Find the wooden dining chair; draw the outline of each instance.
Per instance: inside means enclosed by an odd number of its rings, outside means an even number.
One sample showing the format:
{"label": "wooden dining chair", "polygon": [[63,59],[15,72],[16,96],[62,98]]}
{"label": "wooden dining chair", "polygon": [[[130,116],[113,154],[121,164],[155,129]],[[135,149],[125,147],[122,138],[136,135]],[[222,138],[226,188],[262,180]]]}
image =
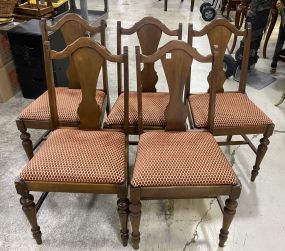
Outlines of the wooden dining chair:
{"label": "wooden dining chair", "polygon": [[[18,129],[21,133],[22,144],[29,159],[31,159],[33,155],[33,147],[32,142],[30,139],[30,135],[27,131],[27,128],[52,130],[51,117],[49,107],[49,103],[48,92],[45,92],[24,109],[20,114],[16,122]],[[76,110],[82,98],[78,77],[72,59],[70,59],[66,74],[69,81],[69,87],[57,87],[55,90],[57,98],[57,102],[59,119],[60,124],[66,126],[73,126],[78,124],[79,120]],[[66,45],[69,45],[80,37],[88,35],[88,31],[91,35],[100,33],[101,39],[101,44],[105,46],[105,34],[106,22],[102,21],[99,27],[90,26],[86,21],[76,14],[71,13],[66,15],[55,24],[51,26],[47,26],[46,19],[41,19],[41,23],[43,42],[48,41],[48,32],[54,32],[58,30],[62,32]],[[96,94],[96,98],[102,111],[109,110],[109,95],[107,77],[106,78],[107,70],[105,62],[103,68],[103,90],[98,90]],[[42,138],[33,146],[37,147],[42,140]]]}
{"label": "wooden dining chair", "polygon": [[[136,47],[136,55],[138,83],[139,117],[140,138],[133,173],[130,184],[130,217],[132,228],[132,244],[134,249],[138,249],[140,240],[141,200],[179,199],[192,198],[209,198],[224,195],[230,196],[225,203],[223,225],[219,235],[220,240],[219,245],[223,247],[228,235],[228,230],[236,211],[237,203],[241,190],[241,186],[233,170],[211,133],[214,122],[215,100],[215,75],[211,74],[208,79],[211,84],[210,89],[211,100],[207,103],[210,107],[208,131],[186,130],[187,108],[183,101],[183,95],[187,79],[193,59],[202,62],[212,62],[213,58],[211,55],[205,57],[200,54],[196,50],[186,43],[181,41],[171,41],[150,56],[140,54],[140,49]],[[144,132],[144,125],[142,120],[144,103],[142,98],[141,63],[152,63],[161,60],[169,89],[169,102],[165,110],[166,124],[165,130]]]}
{"label": "wooden dining chair", "polygon": [[[214,45],[218,45],[220,49],[218,58],[217,59],[219,68],[214,74],[218,75],[216,86],[217,95],[216,102],[215,125],[213,131],[214,136],[227,136],[226,142],[219,142],[220,145],[237,145],[248,144],[256,155],[256,160],[251,173],[251,181],[254,181],[259,172],[261,163],[267,150],[269,142],[269,138],[272,134],[274,129],[274,125],[270,118],[250,100],[246,93],[246,85],[248,70],[248,63],[250,51],[251,35],[251,26],[248,22],[246,30],[240,31],[233,25],[223,18],[219,18],[206,25],[201,31],[194,31],[191,23],[189,26],[189,36],[188,41],[191,46],[193,42],[193,37],[200,37],[207,35],[212,52],[214,49]],[[225,92],[223,87],[226,79],[225,73],[223,69],[223,60],[228,43],[232,34],[239,36],[243,36],[244,46],[238,90],[236,91]],[[189,84],[186,88],[186,99],[189,106],[189,122],[192,128],[197,128],[201,129],[206,127],[208,123],[208,107],[209,93],[190,94],[190,82],[189,80]],[[261,141],[257,149],[247,136],[249,134],[263,134]],[[244,140],[240,141],[232,141],[232,135],[241,135]]]}
{"label": "wooden dining chair", "polygon": [[[137,34],[142,51],[146,55],[151,55],[157,50],[162,34],[163,33],[171,37],[177,37],[180,41],[182,38],[182,26],[181,22],[177,30],[171,30],[164,25],[161,21],[152,17],[145,17],[136,23],[130,28],[122,28],[120,20],[117,24],[117,53],[120,54],[122,45],[122,35],[131,35],[135,33]],[[145,103],[143,120],[148,129],[159,129],[165,126],[164,110],[168,102],[168,94],[164,92],[156,92],[156,85],[158,81],[158,78],[154,63],[149,64],[145,64],[142,73],[142,79],[143,85],[142,89],[143,93],[143,99]],[[122,120],[124,93],[121,85],[121,64],[117,64],[118,80],[118,97],[111,111],[104,124],[105,128],[121,128],[123,124],[123,118]],[[129,126],[130,124],[129,133],[132,134],[138,134],[138,119],[137,96],[137,92],[133,91],[128,94],[130,95],[129,100],[130,107],[129,108]]]}
{"label": "wooden dining chair", "polygon": [[[24,168],[15,182],[17,193],[21,196],[20,203],[25,214],[30,223],[33,236],[38,244],[42,243],[41,232],[36,215],[48,192],[94,193],[99,194],[118,194],[118,212],[121,224],[121,236],[124,247],[128,241],[128,232],[127,225],[128,215],[127,182],[128,156],[127,131],[122,132],[111,130],[100,130],[100,124],[104,113],[101,108],[96,98],[98,76],[106,61],[123,63],[124,67],[124,84],[125,92],[128,93],[128,50],[125,46],[123,55],[113,55],[104,47],[90,38],[81,37],[61,52],[50,51],[50,42],[44,42],[46,68],[52,127],[55,129]],[[74,65],[82,92],[82,99],[77,109],[79,119],[78,128],[62,128],[57,102],[56,90],[54,86],[52,60],[66,58],[72,56]],[[128,95],[125,96],[124,129],[128,129]],[[35,203],[31,191],[44,192],[36,205]]]}

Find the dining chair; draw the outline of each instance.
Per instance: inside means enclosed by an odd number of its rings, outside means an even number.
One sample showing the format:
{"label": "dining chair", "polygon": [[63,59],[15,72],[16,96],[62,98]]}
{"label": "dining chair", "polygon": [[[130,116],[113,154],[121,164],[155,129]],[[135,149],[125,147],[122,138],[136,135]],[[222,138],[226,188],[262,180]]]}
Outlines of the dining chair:
{"label": "dining chair", "polygon": [[[243,31],[239,30],[233,25],[223,18],[219,18],[206,25],[201,31],[195,31],[192,24],[189,25],[188,38],[189,45],[193,45],[193,37],[200,37],[207,35],[212,53],[214,49],[214,45],[218,45],[220,49],[217,60],[218,70],[213,74],[217,75],[216,80],[216,88],[217,94],[216,101],[215,124],[213,131],[214,136],[227,136],[226,142],[219,142],[220,145],[239,145],[248,144],[256,155],[256,160],[251,173],[251,181],[254,181],[259,172],[261,163],[267,150],[269,143],[269,137],[273,134],[274,124],[270,118],[250,100],[246,93],[246,85],[248,70],[248,64],[250,51],[251,35],[251,24],[247,23],[247,28]],[[223,61],[227,46],[229,42],[230,38],[233,34],[237,36],[243,36],[243,40],[244,44],[239,83],[237,91],[224,91],[224,85],[226,78],[223,66]],[[192,128],[204,129],[208,123],[208,101],[210,97],[209,92],[192,94],[190,91],[190,81],[185,90],[187,103],[189,107],[189,122]],[[247,135],[249,134],[264,134],[257,149],[251,141]],[[241,135],[244,140],[238,141],[232,141],[232,135]]]}
{"label": "dining chair", "polygon": [[[181,22],[177,30],[171,30],[165,26],[162,22],[155,18],[151,17],[145,17],[136,23],[130,28],[122,28],[120,20],[117,24],[117,53],[120,54],[122,45],[122,35],[128,35],[137,34],[140,45],[144,54],[150,55],[156,51],[158,47],[163,33],[173,38],[182,39],[182,26]],[[149,63],[144,65],[142,72],[142,79],[143,85],[142,89],[143,93],[143,99],[145,103],[143,119],[145,125],[151,130],[163,128],[165,125],[164,110],[168,102],[168,94],[164,92],[157,92],[156,87],[158,80],[158,78],[154,63]],[[118,98],[113,106],[109,115],[104,123],[104,127],[109,128],[121,128],[123,124],[123,118],[122,120],[124,93],[121,84],[121,65],[119,62],[117,66],[118,78]],[[138,134],[138,115],[137,94],[134,90],[129,93],[129,126],[130,124],[129,133],[132,134]]]}
{"label": "dining chair", "polygon": [[[212,56],[203,56],[195,49],[183,41],[171,41],[151,55],[144,55],[140,53],[140,48],[136,47],[136,59],[138,82],[139,120],[139,128],[140,136],[136,158],[130,185],[130,217],[132,228],[131,236],[133,248],[138,250],[140,241],[141,205],[142,200],[180,199],[193,198],[212,198],[223,195],[229,196],[225,203],[223,222],[219,237],[220,239],[219,246],[224,246],[229,234],[228,230],[236,211],[237,203],[241,190],[241,186],[232,168],[212,135],[215,113],[215,74],[209,75],[210,91],[208,130],[202,131],[194,130],[186,131],[187,108],[183,98],[186,83],[193,59],[202,62],[214,62],[214,72],[216,72],[217,55],[215,52],[214,61]],[[141,63],[153,63],[161,59],[169,90],[169,102],[165,110],[166,126],[164,130],[156,131],[146,131],[142,120],[144,103],[142,97],[142,86]]]}
{"label": "dining chair", "polygon": [[[20,201],[23,210],[30,224],[33,236],[38,244],[42,244],[41,231],[37,221],[37,213],[49,192],[89,193],[104,194],[116,194],[118,198],[117,206],[121,225],[121,237],[123,245],[126,246],[128,241],[128,230],[127,226],[128,216],[128,189],[127,184],[128,162],[128,152],[127,131],[102,130],[100,125],[104,113],[100,107],[99,102],[95,99],[97,90],[98,76],[106,61],[122,63],[124,68],[124,84],[125,92],[128,93],[128,50],[126,46],[122,55],[113,55],[103,46],[87,37],[82,37],[59,52],[51,51],[49,41],[44,41],[45,60],[52,128],[54,129],[35,154],[21,172],[15,183],[17,192],[21,197]],[[59,119],[59,114],[56,91],[54,84],[52,60],[68,58],[72,57],[73,65],[76,70],[78,79],[82,92],[82,98],[76,110],[79,118],[79,122],[75,128],[67,128]],[[128,95],[125,95],[125,121],[124,129],[128,129]],[[30,192],[44,192],[35,205],[33,196]]]}
{"label": "dining chair", "polygon": [[[39,145],[52,128],[51,117],[49,103],[48,90],[26,107],[22,111],[16,121],[17,127],[21,134],[22,144],[29,159],[31,159],[33,155],[33,145],[30,136],[26,129],[41,129],[48,130],[38,142],[34,144],[34,149]],[[79,16],[73,13],[69,13],[62,18],[57,23],[50,26],[47,23],[46,19],[41,19],[41,25],[43,42],[48,41],[48,33],[51,32],[61,31],[65,41],[66,45],[70,45],[77,39],[83,36],[92,35],[100,33],[101,44],[105,46],[105,35],[106,23],[103,19],[100,26],[96,27],[90,25]],[[59,119],[60,124],[66,126],[71,127],[79,123],[79,119],[76,110],[82,98],[78,77],[72,59],[69,59],[69,65],[66,74],[69,81],[69,87],[56,87],[55,90],[57,98],[57,102]],[[98,90],[96,93],[96,98],[102,111],[109,110],[109,94],[107,78],[107,67],[104,62],[103,69],[103,90]],[[50,76],[46,75],[46,79]],[[46,61],[46,55],[44,55],[45,59]]]}

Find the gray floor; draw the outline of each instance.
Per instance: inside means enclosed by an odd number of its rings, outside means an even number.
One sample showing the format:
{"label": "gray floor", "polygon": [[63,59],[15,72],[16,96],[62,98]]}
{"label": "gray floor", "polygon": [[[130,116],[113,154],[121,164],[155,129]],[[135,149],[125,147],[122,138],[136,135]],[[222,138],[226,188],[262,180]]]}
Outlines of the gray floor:
{"label": "gray floor", "polygon": [[[247,146],[222,147],[243,184],[243,188],[236,217],[231,227],[228,241],[224,249],[218,249],[218,236],[222,220],[222,216],[216,200],[195,200],[159,201],[143,202],[141,228],[141,250],[227,250],[272,251],[285,250],[285,222],[283,217],[285,205],[285,191],[284,184],[285,170],[284,166],[285,160],[285,103],[277,108],[273,104],[279,100],[284,87],[284,64],[280,64],[275,75],[277,81],[271,85],[259,91],[248,86],[247,91],[250,98],[272,118],[276,125],[274,134],[270,139],[271,143],[267,154],[262,164],[262,169],[254,184],[249,181],[250,173],[254,160],[254,155]],[[0,167],[0,250],[132,250],[130,246],[123,248],[119,241],[118,232],[119,224],[116,212],[116,196],[108,196],[85,194],[50,194],[40,210],[38,219],[43,235],[43,242],[42,246],[37,246],[32,238],[29,225],[23,214],[14,188],[13,181],[27,161],[19,137],[19,133],[16,128],[15,120],[20,111],[31,101],[23,99],[20,93],[8,102],[0,105]],[[151,0],[110,0],[110,10],[108,22],[107,39],[110,50],[115,54],[116,21],[121,20],[123,26],[128,27],[141,18],[148,15],[158,17],[170,27],[175,28],[179,21],[183,23],[184,39],[186,39],[188,22],[193,22],[196,29],[200,28],[205,24],[200,15],[198,9],[201,2],[196,0],[194,13],[189,13],[190,1],[186,1],[182,4],[177,0],[169,1],[169,10],[166,14],[163,10],[163,1]],[[194,63],[192,77],[193,91],[199,91],[206,90],[207,86],[206,78],[210,66]],[[134,39],[124,39],[124,43],[130,46],[131,56],[130,69],[131,89],[135,89],[134,46],[139,43]],[[116,96],[116,69],[114,65],[109,65],[109,79],[112,92],[112,101]],[[206,38],[194,42],[195,46],[205,54],[209,52]],[[264,72],[269,72],[270,60],[260,59],[256,68]],[[226,84],[226,89],[233,89],[237,87],[236,83],[230,80]],[[272,57],[275,44],[270,42],[267,56]],[[159,84],[159,90],[164,88],[165,79],[161,78]],[[39,132],[31,131],[34,140],[39,136]],[[135,149],[131,148],[131,163],[133,163]],[[272,42],[277,38],[277,28],[273,35]],[[98,6],[97,1],[90,4],[90,8]],[[252,135],[256,144],[260,138]],[[157,71],[161,74],[161,66],[157,65]]]}

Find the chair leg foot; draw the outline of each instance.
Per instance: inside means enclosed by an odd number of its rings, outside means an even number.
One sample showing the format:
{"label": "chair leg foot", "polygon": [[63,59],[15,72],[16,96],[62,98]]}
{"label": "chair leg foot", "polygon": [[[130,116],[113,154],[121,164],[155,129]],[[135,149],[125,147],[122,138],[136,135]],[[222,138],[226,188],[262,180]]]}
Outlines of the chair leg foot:
{"label": "chair leg foot", "polygon": [[191,0],[190,9],[191,12],[193,12],[194,6],[194,0]]}
{"label": "chair leg foot", "polygon": [[132,233],[131,238],[132,242],[132,246],[135,250],[139,249],[140,235],[139,229],[141,216],[141,204],[139,196],[134,192],[133,194],[131,190],[131,194],[130,213],[130,217],[132,228]]}
{"label": "chair leg foot", "polygon": [[117,210],[119,215],[121,227],[121,232],[120,230],[121,236],[121,238],[123,246],[127,246],[129,237],[129,232],[127,224],[128,224],[129,205],[129,200],[126,198],[120,198],[119,200],[118,198],[117,205],[118,209]]}
{"label": "chair leg foot", "polygon": [[232,135],[228,135],[226,141],[227,142],[231,142],[232,138]]}
{"label": "chair leg foot", "polygon": [[223,217],[223,226],[221,230],[220,229],[219,242],[219,246],[223,248],[226,241],[228,238],[229,230],[228,232],[231,223],[233,219],[236,212],[236,209],[238,204],[236,200],[231,198],[228,198],[225,203],[225,205]]}
{"label": "chair leg foot", "polygon": [[251,181],[254,182],[258,174],[260,169],[260,165],[264,157],[266,152],[267,152],[268,146],[270,142],[267,136],[264,136],[260,141],[260,143],[257,150],[257,153],[255,165],[254,164],[253,169],[251,173]]}
{"label": "chair leg foot", "polygon": [[22,209],[26,216],[31,226],[31,231],[35,240],[36,240],[37,244],[41,244],[42,242],[42,237],[41,239],[42,234],[39,227],[37,222],[36,211],[36,207],[34,202],[34,198],[29,192],[26,187],[24,182],[22,181],[16,181],[15,184],[18,194],[20,194],[21,195],[20,202],[22,206]]}

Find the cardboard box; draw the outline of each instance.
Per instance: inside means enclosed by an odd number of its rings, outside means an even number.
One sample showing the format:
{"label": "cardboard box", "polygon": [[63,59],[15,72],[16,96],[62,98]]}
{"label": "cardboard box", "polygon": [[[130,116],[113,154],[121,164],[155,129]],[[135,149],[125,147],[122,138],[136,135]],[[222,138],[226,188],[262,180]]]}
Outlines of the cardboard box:
{"label": "cardboard box", "polygon": [[12,56],[9,41],[6,32],[1,32],[0,35],[0,67],[2,67],[12,60]]}
{"label": "cardboard box", "polygon": [[15,62],[11,61],[9,63],[0,68],[0,103],[6,102],[8,100],[16,94],[19,90],[19,85],[17,77],[17,75],[14,63]]}

